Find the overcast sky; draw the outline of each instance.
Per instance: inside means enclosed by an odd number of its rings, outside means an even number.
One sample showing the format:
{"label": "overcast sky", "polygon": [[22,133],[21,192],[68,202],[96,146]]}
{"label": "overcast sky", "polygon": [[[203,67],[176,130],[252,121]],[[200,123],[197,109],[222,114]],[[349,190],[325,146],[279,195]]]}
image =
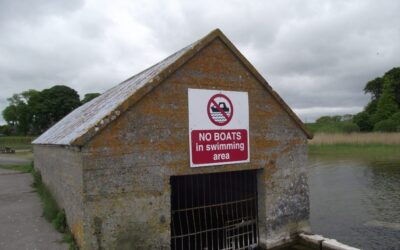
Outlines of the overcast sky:
{"label": "overcast sky", "polygon": [[[400,0],[322,1],[281,1],[251,1],[235,0],[220,2],[214,0],[188,1],[115,0],[111,1],[95,0],[84,1],[76,0],[57,1],[53,0],[0,0],[0,111],[8,104],[5,98],[28,89],[40,90],[58,84],[65,84],[77,90],[81,96],[88,92],[102,92],[200,38],[216,28],[220,28],[227,36],[260,72],[289,105],[304,121],[309,122],[322,115],[342,114],[359,112],[370,98],[361,91],[367,81],[381,75],[392,68],[400,66]],[[1,116],[0,124],[4,122]]]}

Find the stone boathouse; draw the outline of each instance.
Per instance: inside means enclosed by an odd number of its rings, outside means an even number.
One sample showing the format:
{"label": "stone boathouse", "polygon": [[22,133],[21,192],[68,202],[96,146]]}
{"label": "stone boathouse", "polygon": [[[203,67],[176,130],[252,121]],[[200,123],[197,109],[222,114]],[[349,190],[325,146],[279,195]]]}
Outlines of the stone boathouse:
{"label": "stone boathouse", "polygon": [[73,111],[34,141],[34,163],[59,204],[65,211],[68,224],[81,249],[269,249],[291,241],[300,233],[309,231],[309,194],[306,175],[307,155],[307,139],[312,137],[300,120],[260,74],[225,36],[220,30],[214,30],[205,37],[173,54],[164,60],[117,85],[96,98]]}

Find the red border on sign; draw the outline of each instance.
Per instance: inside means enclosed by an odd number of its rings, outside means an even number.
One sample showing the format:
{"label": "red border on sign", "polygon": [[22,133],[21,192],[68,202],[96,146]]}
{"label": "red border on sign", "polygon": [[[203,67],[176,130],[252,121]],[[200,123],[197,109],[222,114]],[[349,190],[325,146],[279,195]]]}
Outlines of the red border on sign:
{"label": "red border on sign", "polygon": [[[210,99],[207,106],[207,113],[209,118],[212,123],[218,126],[223,126],[229,123],[231,120],[233,116],[233,111],[234,111],[232,102],[231,101],[226,95],[222,94],[214,94]],[[230,105],[231,109],[231,111],[230,116],[227,115],[224,110],[221,109],[214,99],[218,97],[220,97],[226,99]],[[212,117],[210,112],[211,104],[213,104],[226,119],[226,121],[222,122],[216,122]]]}

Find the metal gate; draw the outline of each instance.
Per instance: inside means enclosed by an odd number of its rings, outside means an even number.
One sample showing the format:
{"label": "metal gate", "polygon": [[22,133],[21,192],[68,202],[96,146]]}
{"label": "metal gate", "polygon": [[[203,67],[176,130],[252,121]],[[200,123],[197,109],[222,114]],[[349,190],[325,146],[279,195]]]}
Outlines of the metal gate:
{"label": "metal gate", "polygon": [[172,217],[171,226],[171,249],[176,250],[200,250],[223,249],[227,250],[242,249],[256,249],[258,242],[257,205],[257,183],[256,170],[252,171],[241,171],[183,176],[177,176],[171,177],[171,187],[172,191],[171,202]]}

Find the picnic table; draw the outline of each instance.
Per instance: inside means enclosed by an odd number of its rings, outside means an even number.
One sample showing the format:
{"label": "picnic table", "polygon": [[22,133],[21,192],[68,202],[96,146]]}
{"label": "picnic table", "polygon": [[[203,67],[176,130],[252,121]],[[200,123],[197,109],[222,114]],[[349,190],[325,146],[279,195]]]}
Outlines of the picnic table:
{"label": "picnic table", "polygon": [[13,149],[9,147],[0,147],[0,153],[7,153],[11,154],[15,153],[15,149]]}

